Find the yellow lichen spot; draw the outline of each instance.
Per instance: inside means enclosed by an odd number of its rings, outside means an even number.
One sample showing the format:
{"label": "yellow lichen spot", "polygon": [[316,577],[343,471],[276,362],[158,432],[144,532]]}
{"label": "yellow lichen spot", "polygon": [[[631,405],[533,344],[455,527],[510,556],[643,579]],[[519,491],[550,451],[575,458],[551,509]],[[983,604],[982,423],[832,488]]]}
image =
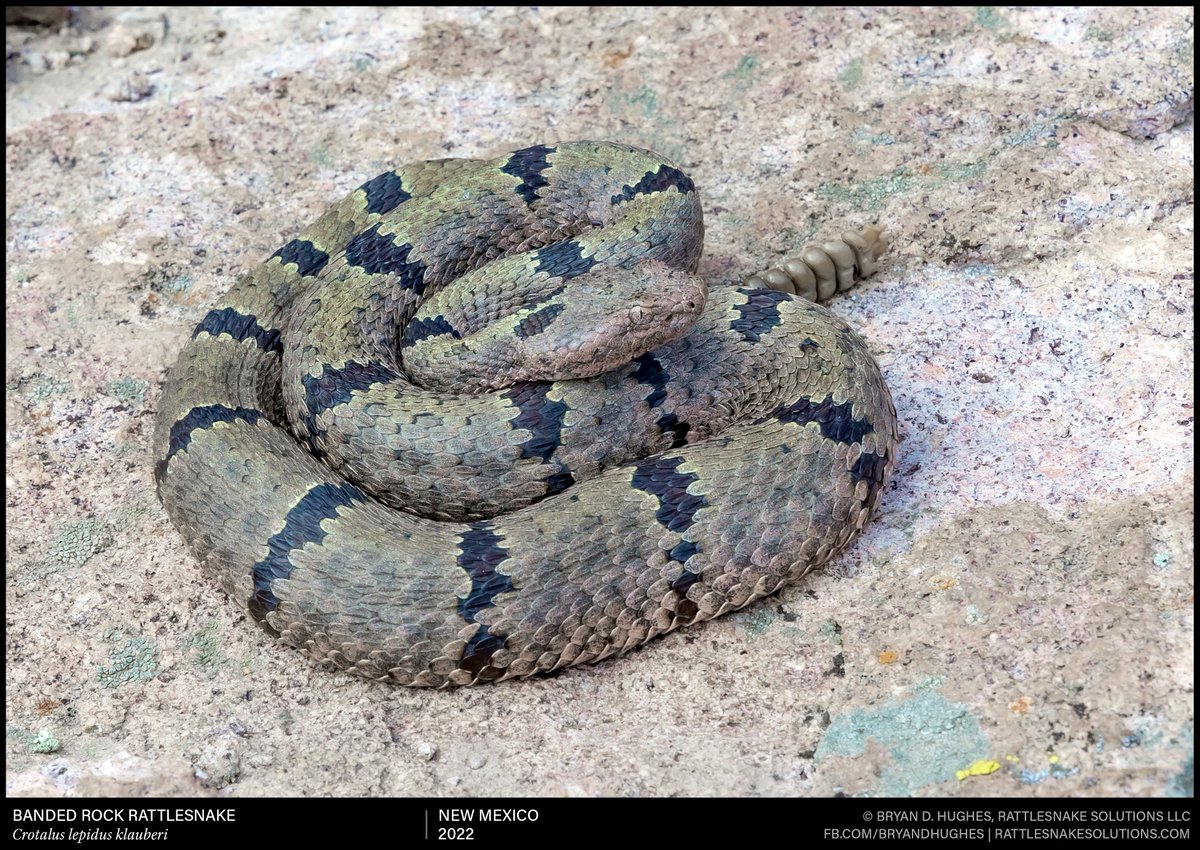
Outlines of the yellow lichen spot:
{"label": "yellow lichen spot", "polygon": [[1026,715],[1034,700],[1027,696],[1022,696],[1017,700],[1009,704],[1009,709],[1015,714],[1022,715]]}
{"label": "yellow lichen spot", "polygon": [[936,576],[931,579],[931,584],[938,590],[947,590],[955,586],[957,583],[956,579],[946,576]]}
{"label": "yellow lichen spot", "polygon": [[975,762],[965,769],[956,771],[956,776],[959,781],[964,781],[968,778],[974,776],[982,776],[992,774],[1001,768],[999,762],[992,760],[983,759]]}
{"label": "yellow lichen spot", "polygon": [[1053,765],[1059,763],[1060,759],[1056,754],[1052,753],[1048,755],[1048,759],[1049,763]]}
{"label": "yellow lichen spot", "polygon": [[1005,760],[1011,763],[1016,763],[1020,761],[1019,757],[1013,754],[1009,754],[1005,756]]}
{"label": "yellow lichen spot", "polygon": [[885,665],[895,663],[900,657],[899,653],[893,650],[885,650],[878,653],[878,662]]}

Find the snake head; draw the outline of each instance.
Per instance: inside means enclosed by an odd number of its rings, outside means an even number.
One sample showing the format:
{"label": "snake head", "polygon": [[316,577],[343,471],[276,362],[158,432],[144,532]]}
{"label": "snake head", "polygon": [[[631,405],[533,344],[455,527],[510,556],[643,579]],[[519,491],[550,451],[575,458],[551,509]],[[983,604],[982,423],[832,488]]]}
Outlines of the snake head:
{"label": "snake head", "polygon": [[658,263],[646,263],[631,269],[598,269],[575,281],[562,294],[564,308],[553,325],[547,328],[534,343],[533,359],[568,364],[560,377],[587,377],[614,369],[680,336],[696,321],[706,303],[707,287],[701,279]]}

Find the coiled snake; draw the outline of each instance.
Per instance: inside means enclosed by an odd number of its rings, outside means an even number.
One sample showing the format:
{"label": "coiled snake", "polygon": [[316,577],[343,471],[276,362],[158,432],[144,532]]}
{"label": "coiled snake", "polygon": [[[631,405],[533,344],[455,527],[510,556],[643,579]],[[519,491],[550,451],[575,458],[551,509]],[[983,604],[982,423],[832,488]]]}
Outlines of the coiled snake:
{"label": "coiled snake", "polygon": [[890,394],[863,341],[836,316],[812,302],[870,273],[883,245],[876,228],[826,244],[738,286],[708,287],[694,275],[703,245],[702,213],[693,180],[655,154],[616,143],[577,142],[529,147],[490,161],[451,159],[412,164],[367,181],[238,283],[199,323],[169,376],[159,408],[154,447],[160,499],[193,550],[265,627],[324,661],[370,678],[423,686],[462,685],[550,671],[619,654],[662,633],[742,607],[817,568],[848,547],[872,514],[895,465],[897,425]]}

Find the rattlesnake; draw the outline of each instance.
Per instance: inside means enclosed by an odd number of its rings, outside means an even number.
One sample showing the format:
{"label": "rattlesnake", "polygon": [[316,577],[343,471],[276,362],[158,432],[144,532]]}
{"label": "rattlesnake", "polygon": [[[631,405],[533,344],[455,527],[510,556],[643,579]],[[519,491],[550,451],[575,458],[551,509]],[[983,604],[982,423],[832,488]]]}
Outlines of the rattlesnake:
{"label": "rattlesnake", "polygon": [[[528,147],[489,161],[449,159],[407,165],[365,183],[238,283],[199,323],[168,378],[159,407],[154,447],[160,499],[192,549],[266,628],[325,662],[371,678],[422,686],[462,685],[550,671],[618,654],[668,631],[736,609],[797,579],[847,548],[871,516],[896,464],[897,424],[891,396],[863,341],[843,321],[813,302],[871,272],[883,245],[877,228],[834,240],[739,286],[708,287],[694,275],[703,245],[702,212],[692,179],[654,153],[612,143],[576,142]],[[494,364],[501,387],[480,392]]]}

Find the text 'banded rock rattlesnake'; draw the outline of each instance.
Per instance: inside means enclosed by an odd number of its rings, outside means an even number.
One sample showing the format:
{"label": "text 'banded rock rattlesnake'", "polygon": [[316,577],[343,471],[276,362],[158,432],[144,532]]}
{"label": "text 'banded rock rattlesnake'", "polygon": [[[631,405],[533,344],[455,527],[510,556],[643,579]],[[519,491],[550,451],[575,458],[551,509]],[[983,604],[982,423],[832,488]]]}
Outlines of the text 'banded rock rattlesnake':
{"label": "text 'banded rock rattlesnake'", "polygon": [[704,242],[701,206],[692,179],[653,153],[614,143],[576,142],[526,148],[490,161],[453,159],[411,164],[367,181],[233,287],[196,327],[167,381],[159,408],[154,447],[160,498],[193,550],[263,625],[320,659],[367,677],[421,686],[463,685],[555,670],[621,653],[667,631],[734,610],[799,578],[847,548],[871,517],[895,465],[898,426],[889,392],[863,341],[835,315],[813,303],[871,273],[884,242],[875,228],[825,244],[737,286],[709,287],[694,275]]}

